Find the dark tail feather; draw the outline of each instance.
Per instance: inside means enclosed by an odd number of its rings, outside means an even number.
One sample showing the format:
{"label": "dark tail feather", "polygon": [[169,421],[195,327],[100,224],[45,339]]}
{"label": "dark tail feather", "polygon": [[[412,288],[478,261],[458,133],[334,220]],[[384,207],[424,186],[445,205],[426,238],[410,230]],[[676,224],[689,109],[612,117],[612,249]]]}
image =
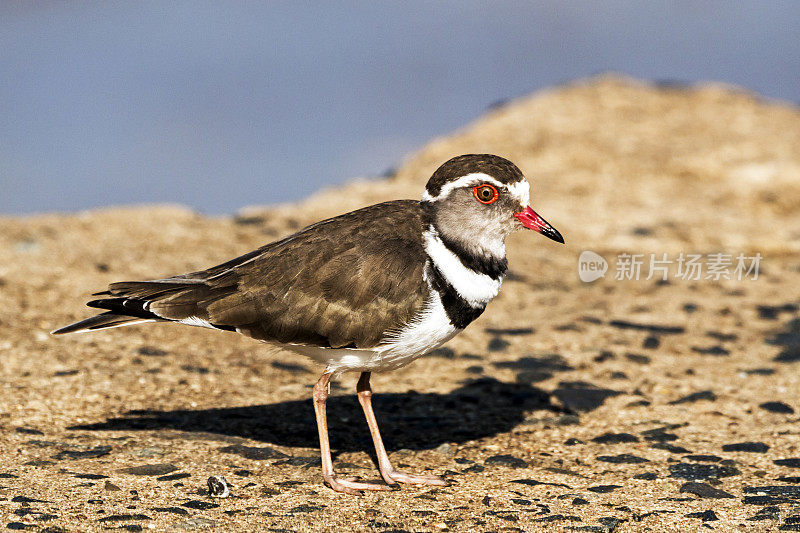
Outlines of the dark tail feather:
{"label": "dark tail feather", "polygon": [[154,320],[140,317],[122,315],[111,312],[107,312],[80,321],[52,331],[51,334],[56,335],[64,334],[83,331],[91,331],[116,327],[127,325],[131,325],[136,323],[153,321]]}
{"label": "dark tail feather", "polygon": [[[103,313],[53,331],[53,335],[84,331],[90,331],[159,320],[178,320],[182,318],[195,315],[197,311],[197,301],[208,289],[201,279],[179,278],[139,282],[122,282],[112,283],[108,290],[94,294],[103,297],[86,303],[90,307],[107,310]],[[170,298],[170,314],[165,318],[147,309],[153,301],[158,301],[163,307]],[[179,303],[188,308],[184,314],[177,310]],[[187,302],[177,301],[182,293],[187,293]],[[228,329],[221,326],[217,329]]]}
{"label": "dark tail feather", "polygon": [[90,301],[85,305],[95,308],[104,309],[119,315],[134,317],[142,319],[158,319],[158,316],[144,308],[148,302],[144,300],[131,299],[127,298],[107,298]]}

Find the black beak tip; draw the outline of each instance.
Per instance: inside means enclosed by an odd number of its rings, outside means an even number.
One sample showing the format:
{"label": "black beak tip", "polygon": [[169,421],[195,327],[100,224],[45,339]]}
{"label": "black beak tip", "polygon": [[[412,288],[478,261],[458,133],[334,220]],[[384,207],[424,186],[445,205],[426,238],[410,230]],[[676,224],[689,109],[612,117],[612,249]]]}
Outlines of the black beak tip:
{"label": "black beak tip", "polygon": [[565,242],[563,236],[554,228],[550,227],[542,231],[542,234],[550,239],[562,244],[566,243]]}

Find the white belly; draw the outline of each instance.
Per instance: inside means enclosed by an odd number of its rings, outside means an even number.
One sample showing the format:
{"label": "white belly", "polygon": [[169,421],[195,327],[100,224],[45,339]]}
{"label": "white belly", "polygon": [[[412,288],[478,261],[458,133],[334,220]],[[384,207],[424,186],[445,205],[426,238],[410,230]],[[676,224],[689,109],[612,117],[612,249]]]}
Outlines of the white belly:
{"label": "white belly", "polygon": [[395,331],[386,332],[386,340],[380,345],[371,349],[358,349],[344,348],[334,349],[303,345],[286,345],[282,347],[299,353],[327,366],[326,370],[336,374],[348,371],[388,371],[404,366],[440,346],[452,338],[460,331],[451,324],[437,292],[433,291],[428,304],[410,323]]}

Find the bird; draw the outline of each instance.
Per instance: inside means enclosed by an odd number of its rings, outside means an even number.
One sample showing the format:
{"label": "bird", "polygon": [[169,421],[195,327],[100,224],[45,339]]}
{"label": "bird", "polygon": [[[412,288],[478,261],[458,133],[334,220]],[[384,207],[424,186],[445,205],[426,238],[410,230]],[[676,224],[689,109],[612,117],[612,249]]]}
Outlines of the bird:
{"label": "bird", "polygon": [[[397,489],[400,484],[447,485],[443,477],[403,473],[391,466],[372,407],[371,373],[398,369],[441,346],[476,320],[499,291],[508,267],[505,238],[517,229],[530,229],[562,244],[563,236],[530,207],[530,185],[518,167],[509,160],[493,154],[464,154],[445,161],[430,177],[420,200],[394,200],[372,205],[309,225],[298,232],[208,269],[156,280],[114,282],[85,305],[104,312],[53,331],[55,335],[113,328],[148,322],[168,322],[234,332],[307,356],[326,367],[311,393],[319,435],[323,482],[335,491],[358,495],[367,490]],[[383,483],[371,483],[338,476],[334,471],[328,435],[326,404],[331,380],[346,372],[360,372],[356,392],[371,434]]]}

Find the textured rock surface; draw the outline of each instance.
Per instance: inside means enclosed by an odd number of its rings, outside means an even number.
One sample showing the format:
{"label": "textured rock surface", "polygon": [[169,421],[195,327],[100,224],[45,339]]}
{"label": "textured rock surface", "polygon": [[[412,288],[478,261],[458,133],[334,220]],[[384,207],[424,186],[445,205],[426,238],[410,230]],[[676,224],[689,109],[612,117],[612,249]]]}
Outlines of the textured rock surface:
{"label": "textured rock surface", "polygon": [[[73,214],[0,219],[0,521],[4,528],[60,531],[165,529],[385,531],[503,530],[688,531],[707,525],[721,531],[792,529],[800,498],[797,488],[800,326],[800,114],[796,108],[719,86],[661,88],[629,80],[605,77],[537,93],[494,110],[456,134],[435,140],[407,161],[391,179],[361,182],[318,194],[299,205],[244,209],[239,217],[210,219],[176,206],[128,207]],[[394,464],[410,471],[446,472],[454,484],[445,488],[415,488],[354,498],[335,494],[321,485],[310,389],[319,370],[311,362],[231,334],[167,325],[141,326],[53,339],[47,331],[88,314],[82,302],[110,281],[162,277],[210,266],[277,238],[315,220],[389,198],[418,197],[430,172],[446,158],[465,152],[494,152],[516,161],[533,182],[533,206],[567,238],[565,247],[531,234],[514,234],[509,243],[511,274],[499,296],[477,323],[436,353],[392,374],[374,376],[375,404]],[[762,272],[757,281],[614,281],[613,264],[604,279],[585,285],[576,275],[577,256],[587,248],[611,259],[622,253],[762,253]],[[329,409],[336,466],[346,475],[377,479],[369,454],[369,438],[353,393],[356,376],[346,376],[334,387]],[[213,500],[206,491],[209,476],[225,476],[231,497]],[[268,191],[252,191],[248,197],[269,199]]]}

